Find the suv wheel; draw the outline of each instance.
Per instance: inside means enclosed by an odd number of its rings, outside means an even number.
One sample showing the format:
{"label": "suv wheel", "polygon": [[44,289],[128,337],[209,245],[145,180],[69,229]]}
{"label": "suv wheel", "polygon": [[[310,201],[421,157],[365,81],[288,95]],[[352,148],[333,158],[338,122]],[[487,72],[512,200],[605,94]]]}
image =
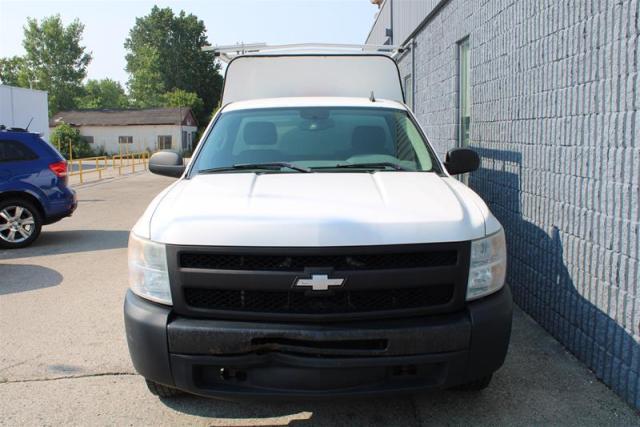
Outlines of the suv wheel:
{"label": "suv wheel", "polygon": [[42,225],[42,217],[39,211],[31,202],[20,199],[9,199],[0,202],[0,248],[7,248],[9,249],[25,247],[29,245],[37,238],[40,233]]}
{"label": "suv wheel", "polygon": [[470,382],[465,384],[460,385],[454,388],[455,390],[466,391],[479,391],[483,390],[488,387],[492,379],[492,373],[486,376]]}
{"label": "suv wheel", "polygon": [[145,379],[147,387],[151,393],[159,397],[164,398],[169,398],[177,396],[183,394],[180,390],[163,385],[147,379]]}

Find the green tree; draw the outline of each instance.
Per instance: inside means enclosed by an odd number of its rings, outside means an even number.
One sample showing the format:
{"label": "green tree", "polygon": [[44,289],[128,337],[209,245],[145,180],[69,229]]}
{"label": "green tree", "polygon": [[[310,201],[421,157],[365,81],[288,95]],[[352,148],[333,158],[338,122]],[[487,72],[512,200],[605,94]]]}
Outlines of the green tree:
{"label": "green tree", "polygon": [[66,123],[61,123],[53,130],[50,136],[51,142],[61,153],[65,158],[69,159],[69,148],[70,144],[73,158],[91,157],[94,155],[93,151],[88,142],[81,138],[79,131],[77,129]]}
{"label": "green tree", "polygon": [[100,80],[88,80],[83,89],[83,95],[76,99],[77,107],[83,109],[113,109],[124,108],[129,105],[128,99],[122,85],[118,82],[108,78]]}
{"label": "green tree", "polygon": [[217,105],[222,84],[222,78],[219,72],[219,66],[210,53],[204,52],[200,49],[208,44],[205,24],[195,16],[182,11],[176,15],[171,9],[154,6],[149,15],[137,19],[125,42],[127,70],[130,74],[128,85],[132,97],[136,105],[144,107],[162,105],[162,94],[179,89],[196,94],[203,102],[202,111],[196,116],[200,123],[204,123],[207,115]]}
{"label": "green tree", "polygon": [[203,101],[193,92],[188,92],[181,89],[176,89],[162,95],[162,104],[166,107],[189,107],[196,116],[202,114],[203,110]]}
{"label": "green tree", "polygon": [[[141,46],[137,51],[136,55],[127,55],[127,68],[131,73],[128,84],[133,103],[138,107],[142,108],[157,107],[162,105],[161,95],[166,91],[159,65],[159,55],[156,48],[149,46]],[[136,70],[135,73],[129,70]]]}
{"label": "green tree", "polygon": [[0,58],[0,83],[8,85],[22,87],[29,87],[29,80],[24,57],[15,56],[8,58]]}
{"label": "green tree", "polygon": [[[67,26],[63,24],[59,14],[43,19],[40,23],[35,19],[29,18],[24,28],[24,35],[23,46],[26,52],[24,59],[26,77],[20,78],[29,80],[33,88],[40,89],[48,91],[49,111],[51,115],[58,111],[70,109],[76,107],[75,98],[81,93],[82,82],[86,75],[86,69],[91,60],[91,56],[80,43],[85,26],[76,19]],[[19,85],[28,87],[27,82],[21,80]]]}

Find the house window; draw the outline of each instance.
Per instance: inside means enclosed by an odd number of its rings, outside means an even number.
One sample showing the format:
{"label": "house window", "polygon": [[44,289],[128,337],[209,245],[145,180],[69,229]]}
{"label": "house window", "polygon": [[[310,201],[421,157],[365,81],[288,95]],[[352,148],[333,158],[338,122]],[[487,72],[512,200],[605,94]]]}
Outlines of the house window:
{"label": "house window", "polygon": [[404,90],[406,102],[406,105],[410,107],[413,111],[414,106],[413,105],[413,85],[412,76],[413,75],[409,74],[404,77],[403,81],[404,85]]}
{"label": "house window", "polygon": [[172,136],[170,135],[162,135],[158,136],[157,148],[160,150],[171,149],[172,143]]}
{"label": "house window", "polygon": [[119,144],[131,144],[133,143],[133,139],[132,136],[119,136],[118,139]]}
{"label": "house window", "polygon": [[187,132],[183,130],[182,133],[182,150],[187,150],[188,148]]}
{"label": "house window", "polygon": [[86,142],[90,144],[93,144],[94,142],[94,138],[95,137],[91,136],[82,135],[81,138]]}
{"label": "house window", "polygon": [[470,52],[469,39],[468,37],[458,43],[459,53],[458,85],[459,89],[459,128],[458,145],[461,147],[468,147],[470,142],[471,108],[470,65]]}

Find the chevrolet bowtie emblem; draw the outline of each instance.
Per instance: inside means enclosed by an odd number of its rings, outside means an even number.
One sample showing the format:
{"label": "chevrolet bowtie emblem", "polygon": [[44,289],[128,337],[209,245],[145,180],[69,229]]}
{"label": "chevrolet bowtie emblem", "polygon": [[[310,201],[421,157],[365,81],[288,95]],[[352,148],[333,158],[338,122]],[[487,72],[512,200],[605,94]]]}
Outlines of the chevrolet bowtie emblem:
{"label": "chevrolet bowtie emblem", "polygon": [[342,286],[344,282],[344,278],[337,278],[329,279],[328,275],[322,274],[313,274],[310,279],[298,279],[295,284],[295,286],[300,287],[310,287],[314,291],[324,291],[329,290],[329,287],[336,286],[334,287]]}

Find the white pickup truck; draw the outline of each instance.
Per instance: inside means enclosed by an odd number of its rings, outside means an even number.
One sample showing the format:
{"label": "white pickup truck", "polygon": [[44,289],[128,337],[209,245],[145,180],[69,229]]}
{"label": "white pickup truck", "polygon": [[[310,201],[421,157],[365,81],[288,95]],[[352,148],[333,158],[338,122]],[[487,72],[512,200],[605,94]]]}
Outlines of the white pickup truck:
{"label": "white pickup truck", "polygon": [[451,388],[482,390],[505,359],[511,330],[512,300],[505,280],[506,252],[503,229],[479,196],[453,176],[479,168],[479,155],[467,148],[451,149],[444,163],[438,158],[405,102],[396,63],[388,56],[376,54],[286,54],[240,55],[227,68],[222,107],[210,123],[187,167],[177,153],[163,150],[150,158],[151,172],[180,178],[155,198],[131,231],[129,246],[129,287],[124,308],[127,338],[133,364],[155,394],[166,397],[182,392],[221,398],[280,396],[322,397]]}

